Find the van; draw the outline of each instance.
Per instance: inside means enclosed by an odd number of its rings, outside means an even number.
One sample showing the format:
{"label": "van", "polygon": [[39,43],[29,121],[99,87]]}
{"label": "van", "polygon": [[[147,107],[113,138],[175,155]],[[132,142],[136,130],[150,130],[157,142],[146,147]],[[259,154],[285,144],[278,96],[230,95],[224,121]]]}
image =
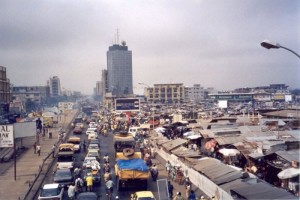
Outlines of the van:
{"label": "van", "polygon": [[70,143],[74,144],[74,151],[76,152],[80,152],[81,142],[81,138],[77,137],[70,137],[67,142]]}

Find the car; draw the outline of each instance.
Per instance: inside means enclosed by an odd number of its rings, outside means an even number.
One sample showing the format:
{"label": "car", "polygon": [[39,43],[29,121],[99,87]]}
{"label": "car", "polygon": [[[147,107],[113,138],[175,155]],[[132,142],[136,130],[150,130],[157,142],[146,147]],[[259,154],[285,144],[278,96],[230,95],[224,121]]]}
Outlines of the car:
{"label": "car", "polygon": [[99,150],[90,149],[87,154],[86,156],[89,157],[96,157],[97,161],[100,162],[100,155],[98,151]]}
{"label": "car", "polygon": [[97,128],[98,126],[98,124],[92,121],[89,123],[89,128]]}
{"label": "car", "polygon": [[56,170],[54,177],[54,183],[58,183],[59,184],[63,187],[67,187],[67,186],[72,184],[73,182],[73,178],[72,173],[70,169],[60,169]]}
{"label": "car", "polygon": [[91,166],[91,162],[93,162],[93,160],[97,161],[96,157],[85,157],[84,161],[83,162],[82,166],[83,170],[85,168],[87,168]]}
{"label": "car", "polygon": [[135,200],[156,200],[152,192],[150,191],[137,191],[139,192],[135,192],[133,195],[135,198]]}
{"label": "car", "polygon": [[100,141],[97,139],[91,139],[89,142],[89,144],[97,144],[99,148],[100,146]]}
{"label": "car", "polygon": [[97,200],[98,198],[97,194],[93,192],[82,192],[84,193],[80,193],[77,197],[77,200]]}
{"label": "car", "polygon": [[54,200],[52,199],[62,200],[64,191],[64,188],[60,186],[61,185],[57,183],[54,183],[50,184],[45,184],[40,190],[40,194],[38,198],[38,200]]}
{"label": "car", "polygon": [[70,143],[74,144],[74,151],[76,152],[80,152],[81,148],[81,138],[79,137],[70,137],[67,142]]}
{"label": "car", "polygon": [[97,150],[100,154],[100,149],[98,145],[99,144],[89,144],[88,148],[88,152],[90,150]]}
{"label": "car", "polygon": [[100,170],[94,170],[90,168],[87,168],[83,170],[83,180],[85,180],[87,178],[88,174],[92,174],[93,179],[93,183],[97,184],[101,184],[101,177]]}
{"label": "car", "polygon": [[88,141],[97,139],[98,138],[96,133],[95,132],[93,133],[89,133],[88,136]]}
{"label": "car", "polygon": [[75,126],[75,128],[73,130],[73,134],[82,134],[82,128],[81,128],[77,126]]}
{"label": "car", "polygon": [[75,127],[81,127],[79,128],[84,129],[84,124],[82,123],[77,123],[76,122]]}

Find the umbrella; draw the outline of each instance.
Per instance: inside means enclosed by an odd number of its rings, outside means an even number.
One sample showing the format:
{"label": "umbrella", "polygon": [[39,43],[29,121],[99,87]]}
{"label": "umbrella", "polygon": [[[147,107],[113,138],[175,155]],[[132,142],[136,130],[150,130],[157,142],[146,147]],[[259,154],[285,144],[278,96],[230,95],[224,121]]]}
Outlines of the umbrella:
{"label": "umbrella", "polygon": [[197,134],[196,133],[192,131],[190,131],[182,134],[184,135],[182,136],[187,137],[193,135]]}
{"label": "umbrella", "polygon": [[285,169],[278,173],[277,175],[279,179],[286,179],[298,176],[299,174],[300,176],[300,169],[298,168],[288,168],[286,169]]}
{"label": "umbrella", "polygon": [[224,155],[225,156],[234,156],[238,154],[240,154],[240,152],[236,149],[227,149],[223,148],[225,149],[220,149],[219,152],[220,153]]}
{"label": "umbrella", "polygon": [[157,132],[164,133],[166,129],[162,127],[159,127],[154,130]]}
{"label": "umbrella", "polygon": [[186,138],[191,140],[201,138],[203,136],[199,135],[191,135],[187,137]]}

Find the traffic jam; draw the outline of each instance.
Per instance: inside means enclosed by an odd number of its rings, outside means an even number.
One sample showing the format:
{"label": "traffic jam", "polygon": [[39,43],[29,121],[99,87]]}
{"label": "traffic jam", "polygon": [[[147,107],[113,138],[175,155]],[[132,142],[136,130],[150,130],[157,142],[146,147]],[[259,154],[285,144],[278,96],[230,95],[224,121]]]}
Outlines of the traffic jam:
{"label": "traffic jam", "polygon": [[[154,181],[158,178],[158,169],[152,166],[150,151],[140,151],[140,142],[146,142],[147,133],[143,136],[144,140],[140,137],[133,136],[136,132],[128,128],[128,122],[118,119],[114,113],[109,113],[105,110],[102,111],[81,112],[75,116],[74,120],[68,133],[63,133],[60,135],[66,135],[65,139],[59,138],[59,144],[55,150],[56,163],[53,168],[53,172],[46,180],[39,193],[38,200],[51,199],[59,200],[64,199],[93,200],[100,199],[127,199],[136,200],[145,198],[151,200],[155,199],[154,194],[148,190],[148,180],[151,174]],[[131,130],[132,134],[127,132]]]}

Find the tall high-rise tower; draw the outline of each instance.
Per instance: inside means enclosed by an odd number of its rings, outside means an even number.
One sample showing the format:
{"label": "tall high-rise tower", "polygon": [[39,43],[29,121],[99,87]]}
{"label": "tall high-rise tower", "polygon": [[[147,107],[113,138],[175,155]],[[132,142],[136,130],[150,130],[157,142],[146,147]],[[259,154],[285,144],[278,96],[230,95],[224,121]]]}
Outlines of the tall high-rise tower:
{"label": "tall high-rise tower", "polygon": [[49,78],[48,84],[50,88],[50,96],[52,97],[56,97],[61,96],[61,89],[60,80],[58,76],[52,76],[54,77],[50,77],[50,80]]}
{"label": "tall high-rise tower", "polygon": [[122,45],[116,44],[113,45],[109,47],[109,51],[107,51],[107,71],[108,87],[108,91],[111,92],[118,97],[133,94],[133,89],[132,66],[132,51],[129,51],[127,46],[125,42],[123,40]]}

